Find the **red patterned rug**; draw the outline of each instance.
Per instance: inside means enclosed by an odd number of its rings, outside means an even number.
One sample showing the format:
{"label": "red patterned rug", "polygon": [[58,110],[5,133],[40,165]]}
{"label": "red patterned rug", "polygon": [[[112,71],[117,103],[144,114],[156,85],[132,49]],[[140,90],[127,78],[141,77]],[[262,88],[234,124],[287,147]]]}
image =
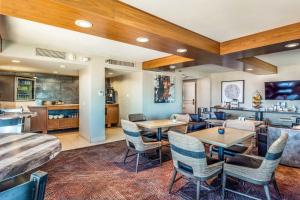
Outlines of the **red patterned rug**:
{"label": "red patterned rug", "polygon": [[[81,149],[62,152],[59,156],[40,169],[49,173],[49,178],[46,193],[46,200],[149,200],[168,199],[172,200],[185,199],[195,199],[195,185],[186,180],[182,179],[176,183],[173,189],[173,194],[168,194],[168,186],[172,170],[172,162],[170,159],[170,153],[167,146],[164,151],[164,160],[162,168],[156,163],[150,164],[144,167],[140,166],[140,171],[137,175],[134,171],[135,167],[135,156],[129,158],[127,164],[123,166],[123,158],[126,146],[124,141],[110,143]],[[300,199],[300,169],[281,166],[277,169],[276,178],[283,197],[283,199],[293,200]],[[246,183],[244,185],[237,181],[230,181],[229,186],[240,191],[249,191],[250,194],[260,198],[264,198],[263,188],[254,186]],[[201,199],[220,199],[220,189],[213,192],[201,191]],[[227,192],[226,199],[247,199]],[[277,196],[271,186],[272,199]]]}

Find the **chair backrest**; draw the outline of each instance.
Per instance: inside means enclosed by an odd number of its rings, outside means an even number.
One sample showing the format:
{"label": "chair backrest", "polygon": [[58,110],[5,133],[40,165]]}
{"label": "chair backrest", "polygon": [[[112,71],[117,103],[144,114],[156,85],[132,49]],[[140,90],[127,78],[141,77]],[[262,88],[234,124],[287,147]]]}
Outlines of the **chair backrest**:
{"label": "chair backrest", "polygon": [[216,117],[216,119],[221,120],[226,120],[226,113],[221,111],[217,111],[219,112],[214,112],[214,113]]}
{"label": "chair backrest", "polygon": [[143,151],[144,149],[143,140],[141,135],[140,130],[137,125],[133,122],[126,120],[121,120],[121,124],[123,131],[125,135],[125,139],[128,147],[136,149],[138,151]]}
{"label": "chair backrest", "polygon": [[170,119],[174,119],[172,118],[176,117],[176,120],[179,121],[186,122],[187,124],[185,125],[177,126],[173,127],[172,126],[169,130],[182,133],[187,133],[188,131],[188,124],[189,122],[191,118],[190,118],[189,114],[172,114],[170,118]]}
{"label": "chair backrest", "polygon": [[236,120],[226,120],[223,125],[226,128],[233,128],[242,130],[251,131],[255,131],[255,122],[253,121],[248,120],[250,121],[248,121]]}
{"label": "chair backrest", "polygon": [[3,200],[44,200],[45,192],[46,188],[47,178],[48,176],[46,172],[39,171],[32,174],[29,181],[23,183],[0,192],[0,199]]}
{"label": "chair backrest", "polygon": [[133,114],[129,114],[128,117],[129,121],[134,122],[142,121],[146,121],[147,120],[145,115],[141,113],[137,113]]}
{"label": "chair backrest", "polygon": [[272,144],[268,150],[266,155],[261,165],[258,169],[259,175],[260,175],[260,179],[267,181],[270,181],[274,172],[278,165],[280,161],[285,147],[288,139],[288,133],[284,132],[283,132],[279,138]]}
{"label": "chair backrest", "polygon": [[0,109],[6,113],[22,113],[23,112],[23,108],[21,106],[21,108],[7,109]]}
{"label": "chair backrest", "polygon": [[14,119],[10,119],[0,120],[0,134],[12,133],[16,134],[17,133],[22,133],[23,123],[23,119],[21,118],[12,118]]}
{"label": "chair backrest", "polygon": [[201,177],[204,175],[207,164],[206,155],[205,151],[204,146],[201,141],[198,140],[198,139],[185,134],[181,134],[173,131],[169,131],[168,133],[171,150],[173,162],[174,167],[179,170],[180,170],[197,177]]}

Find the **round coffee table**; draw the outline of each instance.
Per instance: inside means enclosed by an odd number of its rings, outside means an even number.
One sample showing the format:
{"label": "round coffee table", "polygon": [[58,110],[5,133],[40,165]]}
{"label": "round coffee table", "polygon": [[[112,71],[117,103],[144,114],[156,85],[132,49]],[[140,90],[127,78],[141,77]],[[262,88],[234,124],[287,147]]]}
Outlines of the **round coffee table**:
{"label": "round coffee table", "polygon": [[0,182],[13,178],[30,171],[41,166],[52,159],[60,153],[61,149],[61,144],[58,138],[54,136],[44,134],[34,133],[25,133],[21,134],[0,134]]}

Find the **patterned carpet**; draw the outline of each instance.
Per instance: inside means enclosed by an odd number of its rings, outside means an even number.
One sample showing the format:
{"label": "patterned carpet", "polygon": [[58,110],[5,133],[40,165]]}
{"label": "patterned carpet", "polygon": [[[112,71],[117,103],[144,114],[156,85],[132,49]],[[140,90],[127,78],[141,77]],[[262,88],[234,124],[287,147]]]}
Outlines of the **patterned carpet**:
{"label": "patterned carpet", "polygon": [[[126,146],[124,141],[121,141],[80,149],[63,152],[56,158],[40,169],[49,172],[49,179],[46,194],[46,200],[132,200],[155,200],[161,199],[168,200],[191,199],[195,199],[195,185],[184,179],[179,180],[173,189],[173,194],[169,195],[167,190],[172,170],[172,163],[169,150],[165,147],[164,154],[164,160],[162,168],[154,163],[146,165],[137,175],[134,171],[135,165],[135,157],[129,158],[125,166],[122,162]],[[300,199],[300,169],[298,169],[280,166],[277,171],[276,176],[280,190],[284,199],[293,200]],[[262,188],[245,183],[244,188],[242,183],[232,179],[228,184],[232,188],[244,191],[243,188],[249,190],[250,194],[254,195],[260,198],[265,198]],[[201,199],[220,199],[220,189],[212,192],[201,191]],[[226,199],[247,199],[227,192]],[[271,186],[272,199],[276,197],[274,190]]]}

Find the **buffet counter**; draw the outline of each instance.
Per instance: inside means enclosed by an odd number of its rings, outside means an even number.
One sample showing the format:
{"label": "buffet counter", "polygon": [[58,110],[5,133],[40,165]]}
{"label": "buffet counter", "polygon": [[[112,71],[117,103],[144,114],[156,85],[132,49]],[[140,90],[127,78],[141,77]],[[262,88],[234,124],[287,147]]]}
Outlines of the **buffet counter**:
{"label": "buffet counter", "polygon": [[31,119],[31,131],[34,132],[39,132],[48,133],[48,131],[57,130],[69,129],[74,128],[79,128],[79,105],[77,104],[63,104],[61,105],[54,105],[34,106],[30,106],[28,107],[31,112],[36,112],[38,117],[34,118]]}

